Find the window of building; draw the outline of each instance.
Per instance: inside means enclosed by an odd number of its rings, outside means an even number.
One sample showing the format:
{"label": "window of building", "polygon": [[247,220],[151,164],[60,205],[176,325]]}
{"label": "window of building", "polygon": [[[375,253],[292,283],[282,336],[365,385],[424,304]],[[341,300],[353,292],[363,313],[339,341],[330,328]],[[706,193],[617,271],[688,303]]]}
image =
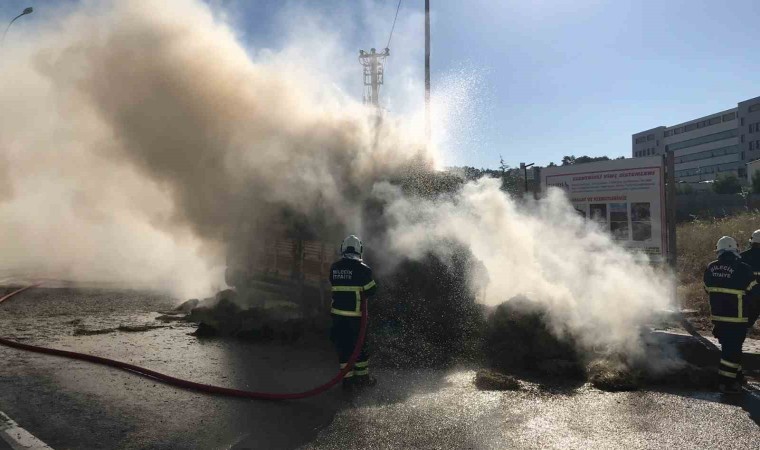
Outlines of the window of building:
{"label": "window of building", "polygon": [[740,142],[743,143],[745,142],[745,135],[741,135],[741,137]]}
{"label": "window of building", "polygon": [[667,130],[664,135],[666,137],[672,136],[674,134],[674,130]]}
{"label": "window of building", "polygon": [[709,121],[709,125],[714,125],[720,123],[721,123],[721,117],[719,116],[717,117],[711,118]]}
{"label": "window of building", "polygon": [[760,110],[760,103],[757,103],[750,106],[749,107],[749,112],[754,112]]}
{"label": "window of building", "polygon": [[702,160],[726,155],[737,154],[740,150],[738,145],[734,145],[705,151],[675,157],[675,163],[678,164],[694,161]]}
{"label": "window of building", "polygon": [[750,142],[749,145],[749,149],[750,151],[754,150],[754,142]]}
{"label": "window of building", "polygon": [[697,123],[693,123],[693,124],[686,125],[684,128],[684,131],[687,132],[692,131],[698,128],[698,124]]}
{"label": "window of building", "polygon": [[651,141],[654,140],[654,134],[651,134],[647,135],[647,141]]}
{"label": "window of building", "polygon": [[683,127],[679,127],[674,130],[674,134],[681,134],[683,131]]}
{"label": "window of building", "polygon": [[646,137],[644,136],[643,136],[636,138],[635,141],[637,144],[640,143],[646,142]]}
{"label": "window of building", "polygon": [[716,133],[675,143],[669,145],[669,149],[673,151],[698,145],[730,138],[732,137],[736,137],[738,133],[736,129],[734,129]]}
{"label": "window of building", "polygon": [[725,113],[722,117],[724,122],[728,121],[733,120],[736,118],[736,113],[734,112],[726,114]]}
{"label": "window of building", "polygon": [[751,134],[753,133],[754,125],[755,124],[750,124],[749,127],[749,133]]}

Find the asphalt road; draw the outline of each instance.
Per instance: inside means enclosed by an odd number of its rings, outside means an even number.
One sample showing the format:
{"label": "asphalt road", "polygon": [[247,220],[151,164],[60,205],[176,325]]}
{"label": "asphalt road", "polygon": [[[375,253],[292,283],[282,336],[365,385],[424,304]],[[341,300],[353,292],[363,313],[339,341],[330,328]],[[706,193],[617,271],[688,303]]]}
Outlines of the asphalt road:
{"label": "asphalt road", "polygon": [[[377,371],[381,383],[373,390],[352,397],[337,389],[314,399],[278,403],[216,397],[173,388],[141,377],[87,363],[0,348],[0,410],[54,449],[144,448],[558,448],[757,448],[760,441],[760,398],[750,392],[731,402],[716,393],[681,390],[605,393],[585,385],[548,387],[526,381],[519,392],[480,392],[473,387],[474,369]],[[327,342],[315,340],[295,345],[262,345],[229,340],[199,340],[187,334],[193,330],[185,325],[167,325],[154,321],[157,311],[176,305],[178,301],[159,294],[113,289],[39,289],[24,293],[0,306],[0,334],[28,342],[115,358],[192,380],[251,390],[295,391],[318,384],[335,373],[336,360]],[[165,326],[140,332],[117,331],[119,325]]]}

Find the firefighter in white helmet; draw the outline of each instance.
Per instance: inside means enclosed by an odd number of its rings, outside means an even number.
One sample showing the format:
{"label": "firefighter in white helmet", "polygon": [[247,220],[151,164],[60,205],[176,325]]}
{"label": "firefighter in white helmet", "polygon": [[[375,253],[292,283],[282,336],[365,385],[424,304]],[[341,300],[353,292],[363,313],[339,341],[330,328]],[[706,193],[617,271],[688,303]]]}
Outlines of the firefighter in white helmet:
{"label": "firefighter in white helmet", "polygon": [[[741,253],[741,257],[742,261],[750,266],[754,273],[755,279],[760,284],[760,230],[756,230],[752,234],[749,240],[750,248]],[[760,299],[755,299],[751,306],[749,317],[748,328],[752,328],[752,327],[760,314]]]}
{"label": "firefighter in white helmet", "polygon": [[718,240],[716,248],[718,259],[709,264],[704,274],[704,284],[709,297],[711,312],[711,319],[714,325],[713,332],[721,344],[721,358],[718,371],[718,387],[723,393],[736,394],[741,392],[742,371],[741,366],[742,346],[746,337],[749,321],[748,312],[757,283],[751,267],[741,260],[736,241],[732,237],[724,236]]}
{"label": "firefighter in white helmet", "polygon": [[[341,370],[345,367],[355,347],[359,335],[361,316],[361,302],[374,295],[377,289],[371,269],[363,263],[363,242],[353,234],[344,239],[341,245],[342,258],[331,265],[330,280],[332,287],[332,305],[331,309],[332,321],[331,338],[338,353]],[[377,380],[369,374],[369,356],[367,352],[365,343],[353,369],[344,376],[343,388],[375,386]]]}

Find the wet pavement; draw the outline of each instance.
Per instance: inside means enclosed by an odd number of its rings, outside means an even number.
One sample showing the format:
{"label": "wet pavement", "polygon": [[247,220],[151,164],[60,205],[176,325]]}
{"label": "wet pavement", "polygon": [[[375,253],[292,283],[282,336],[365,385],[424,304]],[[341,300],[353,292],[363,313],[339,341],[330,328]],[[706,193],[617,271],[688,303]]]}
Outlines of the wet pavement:
{"label": "wet pavement", "polygon": [[[337,389],[308,400],[275,403],[212,396],[179,389],[120,371],[87,363],[0,348],[0,410],[55,449],[72,448],[390,448],[757,448],[760,432],[755,420],[760,419],[760,397],[750,392],[730,401],[715,393],[679,390],[606,393],[584,385],[548,387],[526,381],[519,392],[480,392],[473,387],[474,369],[377,371],[380,383],[376,389],[352,397]],[[337,363],[327,341],[315,339],[293,344],[257,344],[228,339],[200,340],[188,334],[194,329],[185,324],[156,322],[157,313],[181,302],[161,294],[114,289],[36,288],[0,305],[0,334],[26,342],[105,356],[196,381],[244,389],[268,391],[295,391],[312,387],[333,376]],[[119,331],[119,327],[156,326],[140,332]]]}

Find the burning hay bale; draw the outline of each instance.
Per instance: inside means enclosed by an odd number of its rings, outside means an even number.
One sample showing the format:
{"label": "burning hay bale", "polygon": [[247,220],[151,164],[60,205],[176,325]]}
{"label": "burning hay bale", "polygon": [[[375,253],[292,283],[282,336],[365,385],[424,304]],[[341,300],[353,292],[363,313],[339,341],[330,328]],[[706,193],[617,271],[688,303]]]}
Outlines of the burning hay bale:
{"label": "burning hay bale", "polygon": [[713,389],[717,382],[714,368],[702,367],[680,360],[673,360],[665,367],[655,367],[630,363],[625,363],[611,359],[597,359],[587,365],[588,380],[594,387],[607,391],[631,391],[650,386],[661,386],[696,389]]}
{"label": "burning hay bale", "polygon": [[683,388],[700,389],[713,390],[717,385],[717,374],[714,367],[703,367],[679,360],[679,364],[672,366],[665,370],[658,371],[654,370],[644,371],[642,375],[643,383],[650,385],[656,385]]}
{"label": "burning hay bale", "polygon": [[520,390],[520,383],[512,376],[489,370],[484,370],[477,371],[474,383],[477,388],[481,390],[495,390],[499,391],[510,390]]}
{"label": "burning hay bale", "polygon": [[430,254],[418,261],[406,261],[398,265],[391,274],[384,276],[379,296],[370,303],[371,315],[369,342],[373,350],[373,358],[381,364],[398,367],[432,367],[446,365],[459,358],[470,357],[479,351],[478,344],[482,328],[483,314],[469,287],[468,279],[472,256],[465,250],[454,253],[450,261],[445,262]]}
{"label": "burning hay bale", "polygon": [[293,307],[284,306],[272,307],[254,307],[244,308],[239,305],[239,296],[234,290],[225,290],[220,292],[212,299],[207,299],[191,310],[186,317],[187,321],[198,323],[198,327],[192,335],[199,337],[231,336],[251,340],[274,340],[290,342],[298,340],[306,334],[317,331],[320,325],[300,317]]}
{"label": "burning hay bale", "polygon": [[[643,330],[640,337],[643,344],[642,355],[607,354],[603,356],[584,351],[576,340],[569,334],[559,338],[553,333],[549,324],[548,311],[538,303],[524,297],[516,297],[498,306],[487,319],[483,340],[483,348],[487,363],[498,370],[515,373],[526,373],[545,376],[558,381],[569,379],[586,380],[596,388],[607,391],[630,391],[649,386],[663,386],[711,389],[715,384],[714,368],[701,366],[706,361],[714,361],[715,355],[708,354],[704,348],[690,336],[679,336]],[[693,360],[696,364],[685,361],[683,357]]]}
{"label": "burning hay bale", "polygon": [[621,362],[608,359],[599,359],[593,361],[587,366],[588,380],[593,386],[601,390],[614,392],[621,391],[631,391],[636,390],[641,386],[642,378],[641,372],[632,368]]}
{"label": "burning hay bale", "polygon": [[577,376],[583,372],[573,344],[569,339],[559,339],[549,330],[547,312],[542,305],[523,297],[515,297],[497,307],[488,317],[483,340],[485,357],[490,365],[500,370],[531,370],[550,375],[569,377]]}

